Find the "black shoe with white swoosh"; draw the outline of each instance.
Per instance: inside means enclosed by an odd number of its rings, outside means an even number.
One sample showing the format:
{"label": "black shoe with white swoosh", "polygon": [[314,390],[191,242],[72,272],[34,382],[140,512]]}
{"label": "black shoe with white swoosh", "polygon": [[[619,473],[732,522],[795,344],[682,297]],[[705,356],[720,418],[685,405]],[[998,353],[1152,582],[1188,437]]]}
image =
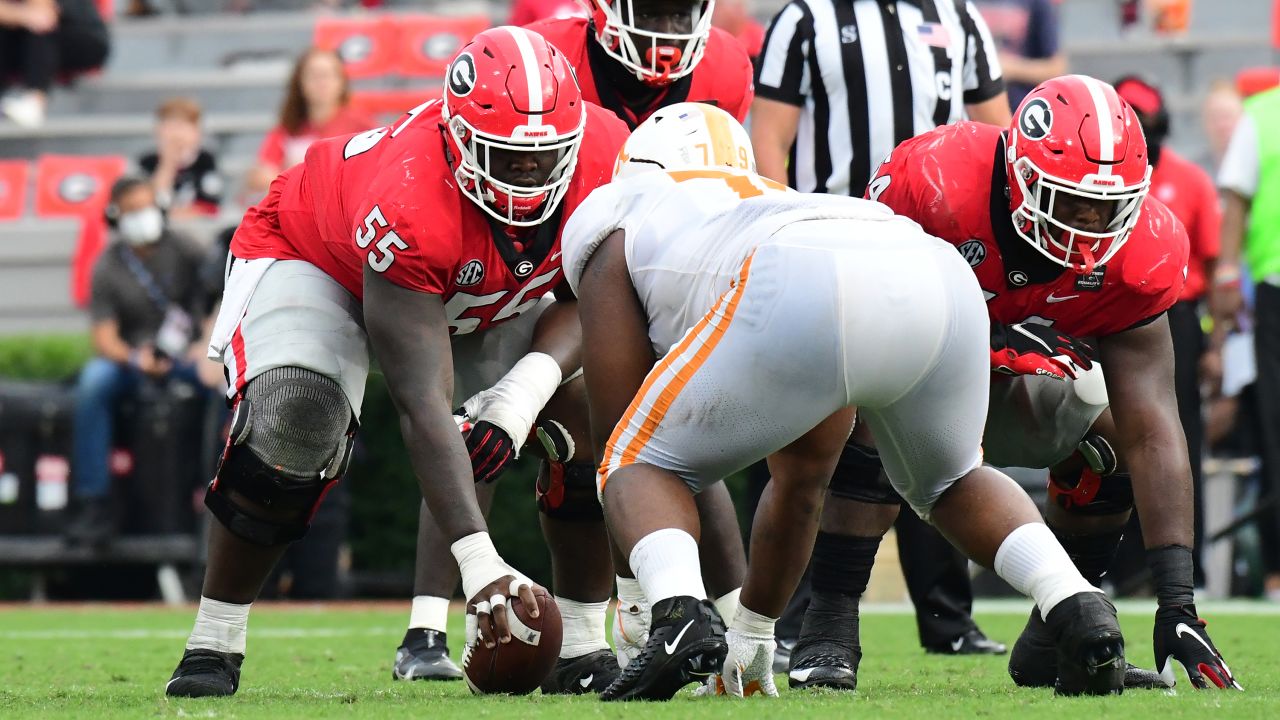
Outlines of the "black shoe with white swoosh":
{"label": "black shoe with white swoosh", "polygon": [[862,653],[860,646],[860,621],[858,609],[858,597],[836,592],[814,590],[803,619],[800,637],[792,650],[788,672],[788,684],[791,689],[822,688],[852,692],[856,690],[858,669]]}
{"label": "black shoe with white swoosh", "polygon": [[244,655],[239,653],[227,653],[206,649],[187,649],[165,688],[165,695],[173,697],[203,697],[232,696],[237,691]]}
{"label": "black shoe with white swoosh", "polygon": [[618,677],[621,672],[617,657],[611,650],[604,649],[573,658],[560,658],[551,673],[541,686],[542,694],[576,694],[599,693],[606,689]]}
{"label": "black shoe with white swoosh", "polygon": [[707,677],[721,672],[728,648],[725,638],[725,625],[712,603],[689,596],[679,596],[654,603],[648,640],[638,656],[632,660],[613,683],[601,693],[601,700],[668,700],[683,687],[694,682],[703,682]]}

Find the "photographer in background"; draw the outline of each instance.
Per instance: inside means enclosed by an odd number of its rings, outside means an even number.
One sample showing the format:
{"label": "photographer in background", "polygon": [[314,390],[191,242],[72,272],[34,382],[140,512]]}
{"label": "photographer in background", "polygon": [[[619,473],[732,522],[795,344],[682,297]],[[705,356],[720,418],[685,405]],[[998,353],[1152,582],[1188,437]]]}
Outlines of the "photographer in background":
{"label": "photographer in background", "polygon": [[199,335],[203,296],[198,278],[203,252],[183,236],[168,229],[151,184],[144,178],[127,176],[114,183],[106,213],[114,238],[96,262],[91,287],[91,339],[96,355],[82,370],[77,384],[72,472],[75,510],[67,529],[67,541],[74,545],[102,545],[115,533],[115,519],[111,509],[108,459],[114,430],[114,414],[121,398],[136,391],[142,382],[199,384],[195,363],[204,355]]}

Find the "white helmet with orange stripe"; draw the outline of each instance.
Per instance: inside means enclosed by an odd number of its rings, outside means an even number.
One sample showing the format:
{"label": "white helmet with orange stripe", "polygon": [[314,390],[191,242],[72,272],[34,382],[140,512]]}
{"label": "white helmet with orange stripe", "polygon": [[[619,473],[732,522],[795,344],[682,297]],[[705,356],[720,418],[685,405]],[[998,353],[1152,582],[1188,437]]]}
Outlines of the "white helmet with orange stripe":
{"label": "white helmet with orange stripe", "polygon": [[748,133],[734,117],[720,108],[705,103],[685,102],[661,108],[633,131],[625,143],[615,164],[614,177],[626,177],[650,170],[669,170],[682,167],[729,167],[755,172],[754,152]]}

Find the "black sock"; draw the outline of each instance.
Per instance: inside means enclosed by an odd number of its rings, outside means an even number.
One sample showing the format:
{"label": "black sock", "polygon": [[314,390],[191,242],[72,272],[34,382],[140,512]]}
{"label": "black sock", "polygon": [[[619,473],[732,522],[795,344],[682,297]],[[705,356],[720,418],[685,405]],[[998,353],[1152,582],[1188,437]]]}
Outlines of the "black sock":
{"label": "black sock", "polygon": [[1092,534],[1072,534],[1058,528],[1050,528],[1087,582],[1095,586],[1099,586],[1113,559],[1123,535],[1123,527]]}
{"label": "black sock", "polygon": [[858,613],[858,602],[868,583],[875,555],[880,543],[880,537],[862,537],[819,532],[812,559],[812,599],[803,620],[797,652],[810,643],[834,644],[853,654],[852,661],[856,667],[860,655]]}

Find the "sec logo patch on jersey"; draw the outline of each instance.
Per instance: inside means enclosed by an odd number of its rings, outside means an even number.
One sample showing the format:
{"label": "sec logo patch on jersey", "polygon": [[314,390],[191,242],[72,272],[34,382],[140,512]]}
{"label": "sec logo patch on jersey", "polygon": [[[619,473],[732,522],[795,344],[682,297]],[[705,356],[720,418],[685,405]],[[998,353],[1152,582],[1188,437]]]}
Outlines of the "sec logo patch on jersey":
{"label": "sec logo patch on jersey", "polygon": [[470,286],[480,283],[484,276],[484,270],[482,262],[477,259],[473,259],[465,264],[458,272],[454,283],[459,286]]}
{"label": "sec logo patch on jersey", "polygon": [[971,267],[976,267],[982,263],[987,257],[987,251],[985,246],[981,240],[976,239],[972,239],[958,246],[958,251]]}

